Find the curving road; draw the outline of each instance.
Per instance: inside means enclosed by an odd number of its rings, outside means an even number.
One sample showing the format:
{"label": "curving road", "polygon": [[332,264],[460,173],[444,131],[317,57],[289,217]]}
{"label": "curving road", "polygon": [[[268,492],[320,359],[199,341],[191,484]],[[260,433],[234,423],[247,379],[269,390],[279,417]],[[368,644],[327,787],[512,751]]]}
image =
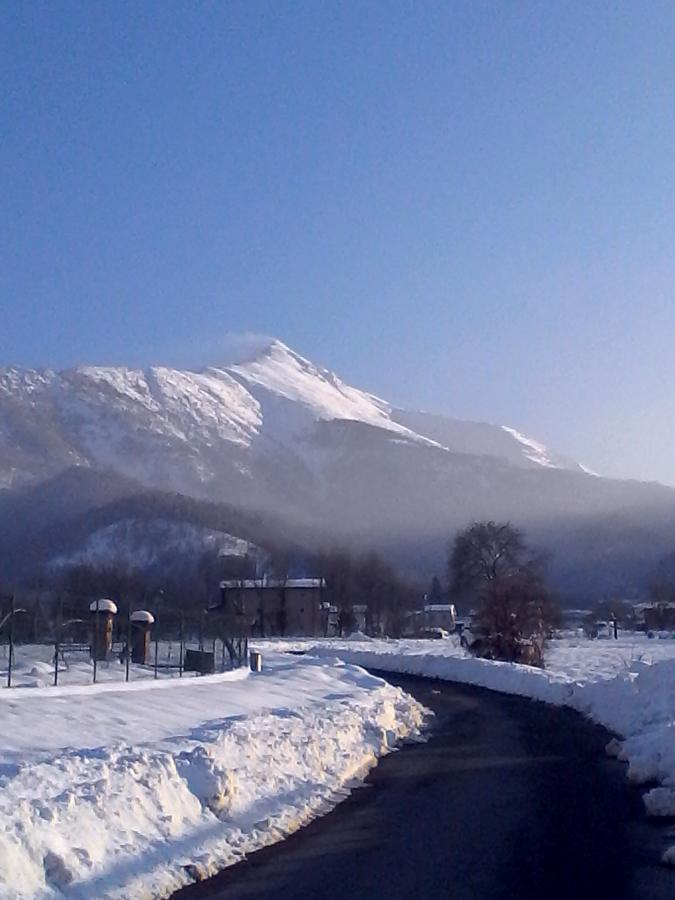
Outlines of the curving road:
{"label": "curving road", "polygon": [[187,888],[174,895],[175,900],[365,900],[369,898],[447,898],[451,900],[568,900],[671,900],[675,895],[675,871],[657,865],[665,837],[664,830],[646,824],[638,792],[627,785],[622,765],[605,757],[604,747],[610,735],[572,712],[476,688],[404,676],[386,675],[437,713],[433,734],[428,743],[407,747],[381,761],[362,787],[327,816],[316,821],[283,842],[263,850],[208,881]]}

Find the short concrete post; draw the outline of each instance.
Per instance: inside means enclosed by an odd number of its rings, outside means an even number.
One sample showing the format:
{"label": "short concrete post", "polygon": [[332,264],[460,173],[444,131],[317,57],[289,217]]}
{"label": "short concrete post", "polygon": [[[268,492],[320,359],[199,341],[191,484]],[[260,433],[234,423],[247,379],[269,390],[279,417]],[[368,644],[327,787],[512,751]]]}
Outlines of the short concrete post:
{"label": "short concrete post", "polygon": [[138,664],[147,664],[150,656],[150,631],[151,627],[154,623],[154,616],[148,610],[136,610],[131,615],[132,632],[131,637],[131,661]]}
{"label": "short concrete post", "polygon": [[113,625],[113,619],[118,610],[116,604],[110,599],[101,598],[92,602],[89,608],[93,616],[91,648],[92,658],[96,661],[103,661],[109,659],[112,649]]}

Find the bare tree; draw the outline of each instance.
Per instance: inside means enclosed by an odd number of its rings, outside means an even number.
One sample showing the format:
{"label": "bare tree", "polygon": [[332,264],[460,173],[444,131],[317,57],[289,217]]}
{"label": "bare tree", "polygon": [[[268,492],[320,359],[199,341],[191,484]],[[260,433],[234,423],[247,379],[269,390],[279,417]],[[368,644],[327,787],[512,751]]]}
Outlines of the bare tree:
{"label": "bare tree", "polygon": [[328,602],[337,609],[339,633],[349,632],[353,626],[354,616],[353,610],[352,565],[351,557],[347,553],[339,551],[325,552],[317,560],[319,572],[326,584],[326,597]]}
{"label": "bare tree", "polygon": [[449,560],[449,580],[452,593],[456,595],[466,591],[485,587],[520,571],[530,563],[522,534],[519,530],[509,523],[497,523],[491,521],[483,523],[476,523],[457,534],[452,545]]}
{"label": "bare tree", "polygon": [[546,637],[557,620],[556,607],[543,576],[543,560],[530,552],[520,531],[508,523],[474,523],[456,536],[449,558],[449,574],[453,593],[470,592],[474,603],[471,626],[474,640],[470,645],[471,651],[483,657],[543,666],[543,654]]}
{"label": "bare tree", "polygon": [[406,613],[419,601],[420,591],[402,578],[389,563],[373,552],[355,558],[345,551],[333,551],[322,554],[316,561],[316,568],[326,582],[326,599],[337,611],[338,619],[337,623],[340,634],[347,634],[358,624],[353,607],[360,604],[366,608],[365,623],[366,631],[371,634],[400,634],[403,629]]}

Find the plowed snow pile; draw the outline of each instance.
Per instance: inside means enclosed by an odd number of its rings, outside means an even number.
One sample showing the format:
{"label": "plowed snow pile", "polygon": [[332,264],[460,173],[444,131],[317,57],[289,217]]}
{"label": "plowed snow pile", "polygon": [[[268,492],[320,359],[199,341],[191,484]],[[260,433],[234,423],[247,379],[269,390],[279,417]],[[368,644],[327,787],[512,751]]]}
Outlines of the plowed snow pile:
{"label": "plowed snow pile", "polygon": [[158,898],[241,859],[245,854],[284,837],[340,800],[374,763],[403,740],[419,737],[426,711],[407,694],[338,659],[311,659],[267,654],[262,675],[237,672],[197,679],[55,688],[19,688],[0,691],[0,894],[1,898]]}
{"label": "plowed snow pile", "polygon": [[[455,638],[444,640],[399,640],[272,642],[262,645],[305,650],[317,655],[338,655],[346,661],[381,670],[425,676],[472,684],[576,709],[621,736],[607,749],[629,763],[628,776],[637,784],[659,781],[661,786],[648,791],[644,797],[647,812],[653,816],[675,816],[675,639],[649,639],[645,634],[628,634],[617,640],[589,640],[577,637],[551,641],[547,653],[547,670],[472,658],[460,646]],[[674,845],[664,854],[664,862],[675,865]]]}

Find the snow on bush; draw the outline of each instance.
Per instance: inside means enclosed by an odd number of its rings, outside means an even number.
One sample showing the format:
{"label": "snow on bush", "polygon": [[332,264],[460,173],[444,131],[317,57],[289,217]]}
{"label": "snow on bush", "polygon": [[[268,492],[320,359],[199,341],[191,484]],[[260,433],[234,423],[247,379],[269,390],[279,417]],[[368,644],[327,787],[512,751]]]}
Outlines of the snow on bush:
{"label": "snow on bush", "polygon": [[[426,711],[403,691],[338,660],[280,658],[268,660],[265,673],[245,678],[221,676],[162,684],[162,689],[105,685],[106,690],[64,688],[50,694],[48,688],[0,692],[0,714],[10,711],[17,728],[3,736],[0,766],[0,895],[4,898],[163,898],[190,881],[210,875],[256,849],[280,839],[339,801],[379,758],[405,739],[419,737]],[[55,721],[55,708],[66,721],[66,728],[39,727]],[[98,729],[92,727],[97,713],[104,718]],[[123,729],[128,731],[128,740],[119,740]],[[125,721],[120,714],[125,707],[130,714]]]}

